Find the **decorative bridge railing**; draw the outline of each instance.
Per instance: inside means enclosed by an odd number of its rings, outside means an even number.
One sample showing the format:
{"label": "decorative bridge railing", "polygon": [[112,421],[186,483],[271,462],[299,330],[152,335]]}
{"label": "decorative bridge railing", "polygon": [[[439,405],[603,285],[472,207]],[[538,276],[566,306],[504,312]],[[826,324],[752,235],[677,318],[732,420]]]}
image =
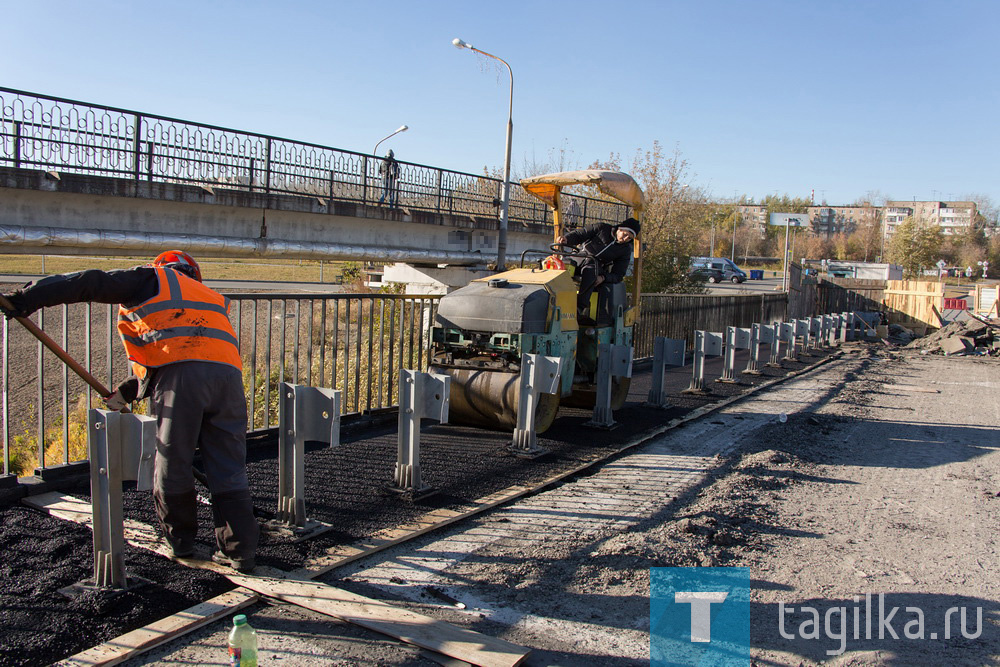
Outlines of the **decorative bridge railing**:
{"label": "decorative bridge railing", "polygon": [[[0,166],[129,179],[136,181],[184,184],[254,193],[307,196],[322,200],[377,204],[382,194],[381,158],[335,148],[0,87]],[[406,209],[491,218],[498,218],[502,179],[400,161],[397,183],[398,205]],[[622,221],[628,214],[628,206],[584,196],[567,195],[565,202],[569,225]],[[515,185],[511,191],[509,222],[539,225],[552,220],[546,206]]]}

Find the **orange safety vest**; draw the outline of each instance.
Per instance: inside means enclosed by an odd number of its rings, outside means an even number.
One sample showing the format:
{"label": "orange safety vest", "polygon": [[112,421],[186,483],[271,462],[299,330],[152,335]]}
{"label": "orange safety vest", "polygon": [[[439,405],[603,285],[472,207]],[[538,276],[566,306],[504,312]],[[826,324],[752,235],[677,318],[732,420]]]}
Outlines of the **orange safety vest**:
{"label": "orange safety vest", "polygon": [[162,267],[153,267],[158,275],[159,289],[155,296],[133,308],[120,307],[117,327],[135,374],[144,379],[148,369],[184,361],[196,360],[227,364],[242,370],[237,337],[228,317],[230,300],[199,282],[175,270]]}

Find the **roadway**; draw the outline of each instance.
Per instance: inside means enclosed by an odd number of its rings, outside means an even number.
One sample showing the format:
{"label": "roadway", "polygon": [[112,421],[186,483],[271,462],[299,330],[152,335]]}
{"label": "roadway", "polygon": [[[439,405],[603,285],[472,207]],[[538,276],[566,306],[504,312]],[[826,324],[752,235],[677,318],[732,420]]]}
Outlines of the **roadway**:
{"label": "roadway", "polygon": [[763,292],[770,293],[776,292],[781,290],[782,282],[782,278],[780,274],[775,277],[767,277],[762,280],[748,280],[740,284],[736,284],[727,282],[715,284],[705,283],[705,286],[708,290],[710,294],[719,295],[740,295],[750,293],[759,293]]}

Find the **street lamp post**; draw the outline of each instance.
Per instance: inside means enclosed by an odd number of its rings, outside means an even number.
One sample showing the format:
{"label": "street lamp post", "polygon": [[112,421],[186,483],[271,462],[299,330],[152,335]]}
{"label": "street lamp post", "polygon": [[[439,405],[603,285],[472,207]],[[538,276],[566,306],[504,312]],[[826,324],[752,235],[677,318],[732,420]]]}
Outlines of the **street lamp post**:
{"label": "street lamp post", "polygon": [[501,213],[499,223],[498,237],[497,270],[502,272],[505,268],[505,258],[507,242],[508,217],[510,194],[510,171],[512,136],[513,75],[509,64],[499,57],[476,48],[456,37],[451,43],[457,48],[470,50],[501,62],[508,70],[510,78],[510,95],[506,136],[505,161],[503,175]]}
{"label": "street lamp post", "polygon": [[733,231],[731,253],[731,260],[735,265],[736,234],[739,218],[734,207],[733,216]]}
{"label": "street lamp post", "polygon": [[407,125],[404,124],[396,130],[382,139],[377,142],[374,149],[373,148],[372,154],[377,157],[377,151],[380,144],[399,133],[406,131],[409,129]]}

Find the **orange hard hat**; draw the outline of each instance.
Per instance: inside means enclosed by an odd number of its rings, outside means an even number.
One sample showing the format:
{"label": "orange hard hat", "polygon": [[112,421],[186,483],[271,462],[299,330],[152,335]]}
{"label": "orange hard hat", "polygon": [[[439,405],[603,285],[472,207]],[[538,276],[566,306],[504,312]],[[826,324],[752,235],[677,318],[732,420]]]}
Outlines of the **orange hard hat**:
{"label": "orange hard hat", "polygon": [[202,281],[202,277],[199,265],[190,255],[185,252],[178,250],[170,250],[162,253],[155,258],[152,264],[158,267],[170,267],[181,271],[200,282]]}

